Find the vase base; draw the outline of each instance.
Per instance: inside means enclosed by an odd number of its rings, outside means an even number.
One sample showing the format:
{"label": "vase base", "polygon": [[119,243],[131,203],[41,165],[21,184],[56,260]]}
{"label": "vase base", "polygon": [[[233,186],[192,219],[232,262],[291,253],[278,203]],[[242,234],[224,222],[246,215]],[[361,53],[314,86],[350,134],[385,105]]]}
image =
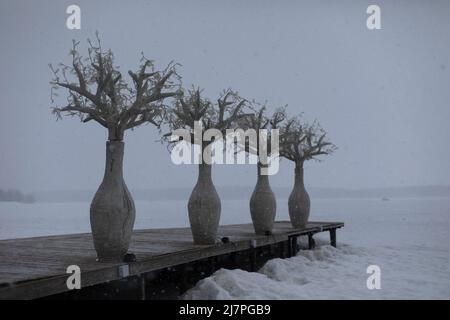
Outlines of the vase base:
{"label": "vase base", "polygon": [[195,245],[212,245],[216,244],[217,241],[212,239],[204,239],[198,240],[200,239],[194,239],[194,241],[193,241]]}
{"label": "vase base", "polygon": [[255,234],[258,235],[263,235],[267,236],[272,235],[272,230],[270,229],[260,229],[256,230],[255,228]]}
{"label": "vase base", "polygon": [[101,257],[97,257],[96,261],[103,263],[119,263],[126,262],[127,255],[120,255],[118,256],[113,256]]}
{"label": "vase base", "polygon": [[297,224],[291,223],[292,227],[296,229],[304,229],[306,228],[306,224]]}

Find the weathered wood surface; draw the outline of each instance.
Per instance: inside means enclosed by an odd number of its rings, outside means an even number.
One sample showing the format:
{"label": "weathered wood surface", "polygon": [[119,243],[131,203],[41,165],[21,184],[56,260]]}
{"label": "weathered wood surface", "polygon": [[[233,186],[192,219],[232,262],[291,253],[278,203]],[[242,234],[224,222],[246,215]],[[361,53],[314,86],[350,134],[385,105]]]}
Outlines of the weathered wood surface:
{"label": "weathered wood surface", "polygon": [[[81,269],[81,283],[82,287],[120,279],[119,267],[127,263],[101,263],[97,262],[91,234],[73,234],[67,235],[5,240],[0,240],[0,299],[18,298],[25,299],[36,298],[67,291],[66,281],[68,276],[65,271],[69,265],[78,265]],[[151,229],[134,231],[130,251],[136,255],[137,261],[129,264],[129,275],[136,275],[206,258],[285,241],[292,237],[325,231],[334,230],[343,226],[341,222],[310,222],[305,229],[293,229],[289,221],[275,222],[272,236],[254,235],[253,224],[228,225],[219,227],[218,238],[228,237],[230,242],[225,244],[221,243],[213,245],[194,245],[190,229],[184,228]]]}

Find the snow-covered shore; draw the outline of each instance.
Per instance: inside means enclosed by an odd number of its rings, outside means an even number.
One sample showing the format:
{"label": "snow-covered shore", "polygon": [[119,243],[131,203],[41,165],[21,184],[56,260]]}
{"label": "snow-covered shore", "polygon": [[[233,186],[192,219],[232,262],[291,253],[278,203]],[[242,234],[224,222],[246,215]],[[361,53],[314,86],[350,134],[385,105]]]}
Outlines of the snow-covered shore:
{"label": "snow-covered shore", "polygon": [[[336,212],[336,219],[346,221],[346,227],[338,232],[338,247],[334,248],[328,245],[328,240],[324,235],[319,238],[319,245],[314,251],[302,250],[295,258],[270,260],[256,273],[251,273],[241,270],[219,270],[210,277],[203,280],[185,294],[184,299],[450,299],[450,198],[429,199],[399,199],[383,202],[354,200],[353,204],[341,201],[335,202],[336,208],[332,210],[332,203],[326,201],[317,205],[329,208],[327,218],[331,220],[332,212]],[[368,290],[366,283],[369,276],[366,272],[369,265],[378,265],[381,270],[381,290]]]}
{"label": "snow-covered shore", "polygon": [[[372,249],[344,245],[334,248],[328,245],[322,245],[316,249],[302,251],[295,257],[284,259],[274,259],[269,261],[256,273],[247,272],[239,269],[235,270],[220,269],[212,276],[202,280],[192,289],[185,294],[184,299],[349,299],[450,299],[450,271],[448,265],[448,252],[437,252],[430,250],[407,248],[397,249],[384,247]],[[368,290],[366,284],[367,277],[366,268],[374,263],[381,267],[381,290]]]}

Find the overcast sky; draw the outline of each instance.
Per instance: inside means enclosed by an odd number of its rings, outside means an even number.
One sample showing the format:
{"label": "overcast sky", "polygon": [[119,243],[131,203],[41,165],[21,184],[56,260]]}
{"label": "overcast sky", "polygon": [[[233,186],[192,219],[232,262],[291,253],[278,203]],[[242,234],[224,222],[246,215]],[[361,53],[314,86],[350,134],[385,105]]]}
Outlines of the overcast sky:
{"label": "overcast sky", "polygon": [[[0,189],[17,188],[27,191],[67,189],[96,189],[103,176],[106,130],[95,123],[82,124],[75,117],[56,122],[51,112],[49,63],[70,62],[69,51],[72,39],[84,41],[100,32],[104,47],[112,48],[122,71],[137,67],[141,50],[161,68],[173,59],[183,65],[179,70],[185,85],[198,84],[210,98],[216,99],[222,89],[232,87],[245,96],[277,106],[288,104],[290,115],[302,112],[310,120],[318,119],[339,149],[333,156],[306,165],[306,183],[310,186],[358,188],[413,185],[450,184],[450,18],[450,1],[277,1],[42,1],[1,0],[0,5],[0,111]],[[126,133],[125,178],[129,188],[191,187],[195,183],[197,168],[193,166],[174,166],[166,147],[156,142],[159,134],[154,127],[145,126]],[[213,171],[216,185],[254,185],[256,168],[249,165],[235,166],[217,165]],[[366,7],[373,2],[381,6],[382,29],[370,31],[366,26]],[[81,30],[67,30],[65,8],[71,4],[79,4],[82,14]],[[292,185],[293,165],[283,159],[279,174],[271,178],[272,185],[287,186]]]}

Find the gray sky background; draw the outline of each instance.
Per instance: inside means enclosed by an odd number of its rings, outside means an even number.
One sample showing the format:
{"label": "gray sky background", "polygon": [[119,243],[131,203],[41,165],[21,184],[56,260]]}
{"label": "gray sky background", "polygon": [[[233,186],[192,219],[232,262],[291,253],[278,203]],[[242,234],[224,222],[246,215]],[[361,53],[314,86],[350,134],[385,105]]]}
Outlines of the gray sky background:
{"label": "gray sky background", "polygon": [[[196,83],[205,88],[205,93],[215,100],[221,89],[233,87],[246,97],[268,102],[274,106],[289,104],[290,115],[303,111],[306,118],[319,120],[340,150],[320,163],[311,162],[306,165],[306,183],[311,186],[356,188],[415,185],[450,184],[450,62],[450,1],[162,1],[33,1],[1,0],[0,5],[0,188],[17,188],[27,191],[66,189],[96,189],[103,176],[106,130],[94,123],[82,124],[75,118],[56,122],[50,111],[50,73],[47,63],[70,62],[69,51],[73,37],[83,43],[98,30],[104,46],[112,49],[125,76],[128,69],[136,68],[142,51],[162,68],[172,59],[184,65],[179,69],[186,87]],[[197,171],[196,166],[174,166],[166,147],[156,142],[158,134],[154,127],[145,126],[126,133],[125,176],[129,188],[191,187],[195,182]],[[241,166],[217,165],[213,171],[216,185],[254,185],[256,168],[249,165]],[[82,30],[66,30],[66,6],[78,3],[82,12]],[[369,4],[378,4],[381,8],[382,30],[369,31],[366,27],[366,9]],[[283,159],[279,174],[271,178],[273,186],[290,186],[293,179],[293,165]]]}

